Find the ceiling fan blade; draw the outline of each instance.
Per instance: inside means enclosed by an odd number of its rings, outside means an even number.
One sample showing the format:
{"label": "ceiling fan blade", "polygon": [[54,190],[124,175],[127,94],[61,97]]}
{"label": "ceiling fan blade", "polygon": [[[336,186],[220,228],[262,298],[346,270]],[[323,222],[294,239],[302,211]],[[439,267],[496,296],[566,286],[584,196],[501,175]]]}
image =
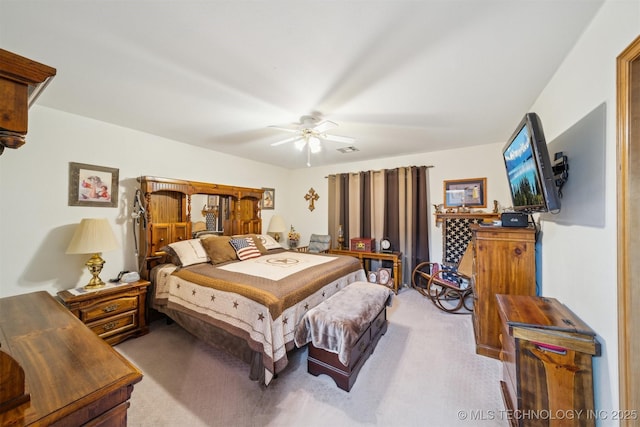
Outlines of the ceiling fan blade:
{"label": "ceiling fan blade", "polygon": [[296,136],[279,141],[271,144],[271,146],[278,146],[287,143],[291,142],[295,142],[299,140],[303,139],[303,137],[299,135],[297,136]]}
{"label": "ceiling fan blade", "polygon": [[325,140],[337,142],[350,144],[355,142],[355,138],[342,136],[335,135],[321,134],[320,137]]}
{"label": "ceiling fan blade", "polygon": [[298,128],[293,129],[280,126],[272,125],[267,126],[270,128],[271,128],[288,132],[295,133],[300,131],[300,129]]}
{"label": "ceiling fan blade", "polygon": [[313,128],[314,131],[319,133],[323,133],[328,130],[333,128],[338,127],[338,124],[334,122],[327,120],[323,120],[315,126]]}

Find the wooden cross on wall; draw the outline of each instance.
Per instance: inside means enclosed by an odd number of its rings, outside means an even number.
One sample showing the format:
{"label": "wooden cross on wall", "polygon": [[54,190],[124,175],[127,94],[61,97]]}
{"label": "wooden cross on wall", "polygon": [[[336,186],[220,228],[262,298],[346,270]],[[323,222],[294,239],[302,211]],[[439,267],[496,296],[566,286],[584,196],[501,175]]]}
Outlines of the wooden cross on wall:
{"label": "wooden cross on wall", "polygon": [[319,196],[312,187],[310,189],[306,195],[304,196],[305,200],[309,201],[309,210],[312,211],[316,208],[315,207],[314,203],[319,199]]}

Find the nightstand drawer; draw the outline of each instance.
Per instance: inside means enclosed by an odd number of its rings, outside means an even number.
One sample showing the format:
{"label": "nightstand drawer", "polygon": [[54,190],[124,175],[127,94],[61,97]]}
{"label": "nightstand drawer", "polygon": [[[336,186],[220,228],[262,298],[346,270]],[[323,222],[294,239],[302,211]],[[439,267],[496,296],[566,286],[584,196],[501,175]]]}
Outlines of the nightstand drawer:
{"label": "nightstand drawer", "polygon": [[125,297],[103,301],[91,306],[80,309],[80,319],[85,323],[102,318],[129,311],[134,310],[138,307],[138,296],[131,296],[129,297]]}
{"label": "nightstand drawer", "polygon": [[102,338],[106,338],[112,335],[120,333],[133,328],[137,328],[137,321],[136,310],[128,312],[119,315],[110,317],[96,322],[86,324],[92,331]]}

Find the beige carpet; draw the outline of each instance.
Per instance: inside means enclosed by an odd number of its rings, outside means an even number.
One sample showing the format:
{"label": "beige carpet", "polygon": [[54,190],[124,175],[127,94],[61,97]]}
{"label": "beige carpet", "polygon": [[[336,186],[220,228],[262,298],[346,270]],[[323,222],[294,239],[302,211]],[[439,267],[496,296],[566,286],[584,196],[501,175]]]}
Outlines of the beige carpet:
{"label": "beige carpet", "polygon": [[393,306],[388,309],[389,327],[372,355],[363,367],[354,386],[348,393],[338,389],[332,379],[324,375],[314,377],[306,372],[306,347],[291,354],[288,368],[266,388],[248,380],[248,367],[231,356],[199,341],[175,324],[167,325],[162,321],[154,322],[148,335],[121,343],[116,348],[144,372],[144,379],[134,388],[129,411],[129,426],[441,426],[480,426],[484,427],[507,426],[499,385],[501,367],[498,361],[475,354],[471,316],[444,313],[436,309],[431,302],[412,289],[404,289],[394,298]]}

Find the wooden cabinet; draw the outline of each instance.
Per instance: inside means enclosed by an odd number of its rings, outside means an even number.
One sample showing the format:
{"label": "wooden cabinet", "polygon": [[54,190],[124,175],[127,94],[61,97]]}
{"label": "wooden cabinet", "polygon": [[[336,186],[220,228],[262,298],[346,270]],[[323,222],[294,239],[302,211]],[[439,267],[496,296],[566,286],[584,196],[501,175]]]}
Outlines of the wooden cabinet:
{"label": "wooden cabinet", "polygon": [[152,255],[160,252],[163,247],[171,243],[179,241],[186,240],[191,238],[191,230],[190,223],[184,222],[177,222],[173,223],[151,223],[149,233],[151,248],[150,248]]}
{"label": "wooden cabinet", "polygon": [[501,321],[501,335],[502,349],[500,357],[503,363],[503,378],[501,386],[507,413],[512,415],[509,419],[512,426],[547,427],[594,426],[595,422],[592,369],[592,356],[600,356],[600,345],[595,338],[595,332],[565,306],[552,298],[515,295],[497,295],[496,300]]}
{"label": "wooden cabinet", "polygon": [[223,225],[222,235],[250,234],[261,234],[262,224],[260,204],[264,190],[258,189],[199,182],[148,176],[138,177],[146,216],[144,221],[140,221],[140,240],[139,244],[140,262],[143,267],[143,275],[151,262],[157,262],[163,255],[161,249],[168,244],[191,238],[192,225],[191,214],[192,210],[191,197],[195,194],[220,197],[217,222]]}
{"label": "wooden cabinet", "polygon": [[[127,422],[127,410],[134,385],[142,379],[142,373],[121,355],[100,339],[62,305],[46,292],[35,292],[0,299],[0,351],[8,352],[22,368],[26,385],[30,395],[30,401],[8,408],[0,403],[0,425],[21,426],[125,426]],[[0,389],[15,379],[12,373],[3,372],[0,376]]]}
{"label": "wooden cabinet", "polygon": [[471,283],[474,299],[473,323],[476,345],[476,353],[498,359],[501,349],[501,344],[499,340],[500,326],[500,320],[496,304],[495,295],[500,294],[525,295],[535,295],[536,291],[535,278],[535,230],[531,228],[516,228],[472,225],[473,273]]}
{"label": "wooden cabinet", "polygon": [[0,48],[0,155],[5,148],[18,148],[24,144],[28,128],[28,109],[46,86],[55,75],[56,69],[20,56]]}
{"label": "wooden cabinet", "polygon": [[60,291],[58,296],[65,306],[97,335],[110,344],[114,345],[128,338],[142,335],[148,332],[146,317],[146,292],[150,282],[143,280],[137,282],[110,287],[96,291],[82,292],[78,294],[70,290]]}

